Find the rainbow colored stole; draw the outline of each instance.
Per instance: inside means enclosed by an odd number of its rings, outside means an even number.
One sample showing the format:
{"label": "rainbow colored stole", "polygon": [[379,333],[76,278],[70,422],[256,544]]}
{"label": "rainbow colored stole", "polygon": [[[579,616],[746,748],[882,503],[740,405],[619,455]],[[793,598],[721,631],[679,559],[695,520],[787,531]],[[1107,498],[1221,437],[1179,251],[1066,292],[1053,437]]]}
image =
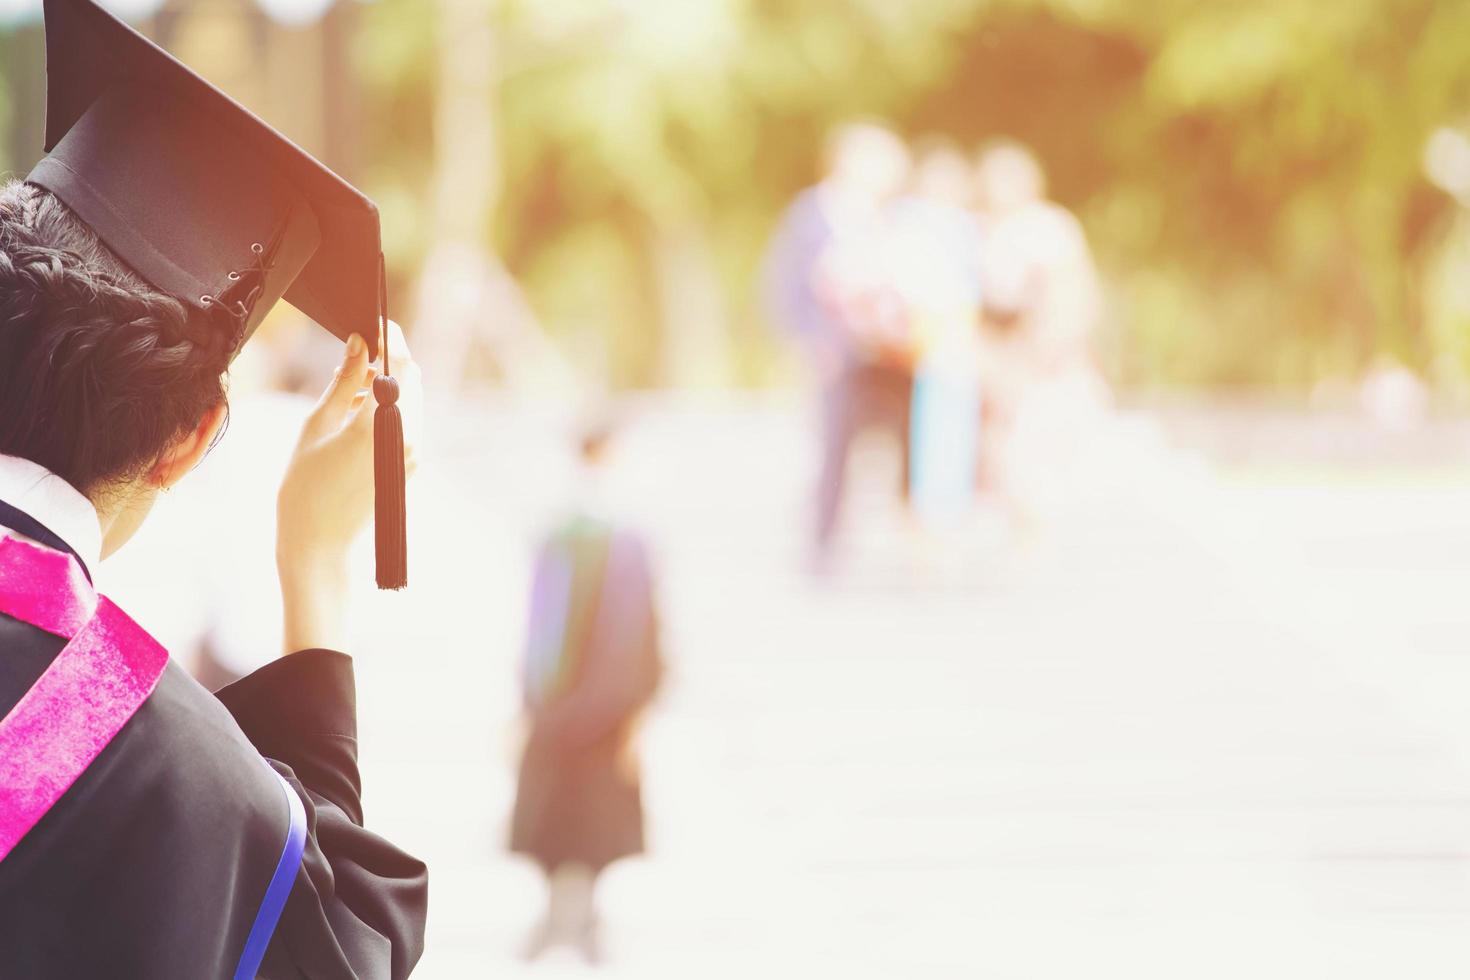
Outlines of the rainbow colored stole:
{"label": "rainbow colored stole", "polygon": [[527,701],[534,705],[543,704],[564,693],[572,685],[593,628],[612,542],[611,528],[592,519],[577,516],[558,530],[544,545],[534,573],[530,617],[523,673]]}

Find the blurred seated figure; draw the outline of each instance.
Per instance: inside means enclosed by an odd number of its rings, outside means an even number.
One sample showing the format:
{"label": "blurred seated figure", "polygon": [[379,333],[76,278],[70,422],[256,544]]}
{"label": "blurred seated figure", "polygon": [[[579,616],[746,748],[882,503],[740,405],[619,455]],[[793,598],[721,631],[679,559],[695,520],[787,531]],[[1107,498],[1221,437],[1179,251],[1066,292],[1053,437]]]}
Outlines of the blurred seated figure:
{"label": "blurred seated figure", "polygon": [[535,859],[548,879],[548,906],[525,952],[532,959],[556,945],[570,945],[595,964],[601,957],[593,890],[600,872],[613,861],[643,852],[644,836],[639,769],[635,741],[637,720],[656,692],[662,673],[651,563],[641,537],[609,515],[602,475],[615,431],[609,421],[593,425],[580,439],[582,499],[544,540],[535,562],[522,682],[529,732],[521,764],[512,824],[511,849]]}
{"label": "blurred seated figure", "polygon": [[879,427],[893,433],[907,462],[912,374],[902,311],[892,284],[888,208],[906,178],[909,154],[899,137],[880,125],[863,121],[839,127],[829,142],[826,173],[818,184],[799,195],[786,212],[769,249],[765,269],[767,300],[772,316],[804,351],[821,394],[821,458],[813,544],[815,569],[823,572],[830,564],[851,447],[860,430]]}

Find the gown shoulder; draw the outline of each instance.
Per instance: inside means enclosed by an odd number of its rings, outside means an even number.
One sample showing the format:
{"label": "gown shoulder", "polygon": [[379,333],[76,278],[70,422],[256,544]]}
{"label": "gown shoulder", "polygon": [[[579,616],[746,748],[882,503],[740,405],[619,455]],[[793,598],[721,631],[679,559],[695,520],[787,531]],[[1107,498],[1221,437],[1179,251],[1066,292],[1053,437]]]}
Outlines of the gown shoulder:
{"label": "gown shoulder", "polygon": [[[309,830],[305,857],[262,967],[261,977],[394,978],[407,976],[421,952],[427,885],[424,865],[362,828],[349,658],[327,650],[286,657],[216,698],[171,661],[151,696],[73,785],[0,865],[0,949],[6,949],[6,976],[22,980],[61,976],[189,978],[231,977],[286,839],[289,806],[269,766],[282,775],[305,805]],[[63,640],[0,616],[0,715],[8,711],[61,649]],[[263,707],[274,696],[283,708],[274,716]],[[322,698],[315,716],[308,709],[314,696]]]}

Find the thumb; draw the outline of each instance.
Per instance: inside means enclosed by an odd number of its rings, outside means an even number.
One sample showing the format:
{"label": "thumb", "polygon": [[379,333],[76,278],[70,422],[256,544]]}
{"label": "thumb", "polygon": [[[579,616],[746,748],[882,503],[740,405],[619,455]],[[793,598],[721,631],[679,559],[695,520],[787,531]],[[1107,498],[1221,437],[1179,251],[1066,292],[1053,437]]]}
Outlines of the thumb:
{"label": "thumb", "polygon": [[368,369],[366,344],[360,335],[354,333],[347,342],[343,361],[307,421],[307,430],[315,435],[323,435],[339,427],[352,406],[354,397],[364,384]]}

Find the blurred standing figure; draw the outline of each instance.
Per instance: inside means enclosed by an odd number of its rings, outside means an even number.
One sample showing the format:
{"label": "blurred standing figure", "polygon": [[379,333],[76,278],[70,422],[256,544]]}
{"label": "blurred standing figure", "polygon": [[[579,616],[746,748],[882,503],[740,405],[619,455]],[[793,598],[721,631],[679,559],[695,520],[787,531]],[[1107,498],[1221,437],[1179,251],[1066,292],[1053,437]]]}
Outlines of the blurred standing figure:
{"label": "blurred standing figure", "polygon": [[887,206],[901,187],[908,169],[908,152],[900,139],[887,129],[872,123],[852,123],[839,128],[829,140],[826,175],[817,185],[800,194],[787,211],[766,258],[767,299],[773,316],[805,351],[821,392],[821,461],[815,508],[814,561],[819,571],[828,568],[844,488],[849,451],[855,436],[864,428],[880,427],[894,433],[902,448],[906,471],[912,378],[900,309],[888,278]]}
{"label": "blurred standing figure", "polygon": [[557,944],[574,945],[590,963],[601,957],[593,893],[598,875],[611,862],[643,851],[644,837],[640,779],[634,737],[638,717],[654,695],[662,673],[651,565],[641,538],[609,517],[602,474],[614,432],[609,424],[599,424],[582,435],[580,451],[585,498],[543,543],[535,564],[522,683],[530,730],[522,760],[512,825],[511,849],[536,859],[548,879],[548,907],[526,950],[531,959]]}
{"label": "blurred standing figure", "polygon": [[1072,484],[1068,477],[1107,401],[1106,388],[1093,362],[1091,344],[1100,313],[1098,282],[1084,231],[1070,211],[1046,199],[1045,175],[1031,151],[1019,143],[1002,139],[981,148],[976,178],[981,232],[981,272],[985,285],[985,347],[983,380],[993,453],[986,453],[1004,496],[1030,516],[1053,509]]}
{"label": "blurred standing figure", "polygon": [[910,193],[893,205],[891,269],[909,326],[915,356],[911,435],[910,490],[912,507],[926,538],[937,544],[968,513],[974,492],[980,416],[979,306],[981,295],[979,230],[970,208],[971,174],[968,159],[948,141],[933,138],[918,148]]}

